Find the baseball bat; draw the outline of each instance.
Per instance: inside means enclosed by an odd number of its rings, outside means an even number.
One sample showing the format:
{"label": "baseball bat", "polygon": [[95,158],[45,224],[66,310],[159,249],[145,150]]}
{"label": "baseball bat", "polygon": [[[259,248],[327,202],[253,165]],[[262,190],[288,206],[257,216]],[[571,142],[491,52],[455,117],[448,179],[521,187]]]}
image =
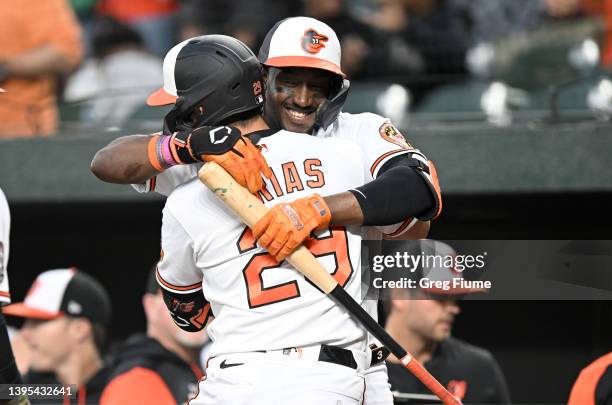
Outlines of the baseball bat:
{"label": "baseball bat", "polygon": [[[327,295],[331,296],[341,304],[371,333],[398,358],[403,366],[407,369],[446,405],[461,405],[460,401],[446,390],[412,355],[405,350],[352,298],[320,264],[305,246],[301,246],[285,259],[296,269],[311,281]],[[200,170],[198,175],[200,180],[236,214],[248,226],[252,228],[255,223],[268,212],[268,208],[245,188],[240,185],[220,166],[213,162],[208,162]]]}

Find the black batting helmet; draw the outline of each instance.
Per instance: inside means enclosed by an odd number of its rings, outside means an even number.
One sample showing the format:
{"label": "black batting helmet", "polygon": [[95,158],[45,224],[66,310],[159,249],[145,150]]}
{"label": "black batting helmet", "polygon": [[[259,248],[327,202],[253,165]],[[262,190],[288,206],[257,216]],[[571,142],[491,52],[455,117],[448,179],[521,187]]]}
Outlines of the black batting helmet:
{"label": "black batting helmet", "polygon": [[[171,133],[182,126],[220,125],[229,123],[247,112],[260,109],[263,104],[263,93],[261,77],[261,69],[258,59],[248,47],[240,41],[232,37],[221,35],[204,35],[184,41],[172,48],[165,56],[163,66],[164,86],[149,96],[147,105],[165,105],[175,103],[173,108],[166,116],[165,125]],[[197,122],[192,122],[194,113],[197,113]]]}

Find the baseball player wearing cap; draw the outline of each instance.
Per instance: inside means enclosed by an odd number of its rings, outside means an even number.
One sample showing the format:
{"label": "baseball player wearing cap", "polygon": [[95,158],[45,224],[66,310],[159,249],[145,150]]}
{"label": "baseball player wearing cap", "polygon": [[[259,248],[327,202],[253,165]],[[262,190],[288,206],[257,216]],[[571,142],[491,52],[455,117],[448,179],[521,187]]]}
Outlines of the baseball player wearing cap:
{"label": "baseball player wearing cap", "polygon": [[187,332],[177,327],[166,309],[160,288],[156,278],[156,266],[149,271],[142,303],[147,323],[146,335],[139,334],[132,336],[113,349],[110,378],[100,400],[100,405],[133,404],[184,404],[196,395],[197,384],[203,373],[199,365],[201,348],[209,341],[206,332],[193,333]]}
{"label": "baseball player wearing cap", "polygon": [[[164,291],[167,305],[178,325],[188,330],[203,329],[211,310],[216,316],[207,329],[213,343],[205,379],[200,385],[201,394],[192,403],[213,404],[268,403],[272,402],[310,404],[314,402],[361,404],[364,388],[363,372],[371,365],[365,331],[349,316],[282,260],[294,246],[269,246],[267,251],[257,245],[258,231],[252,232],[195,178],[175,189],[169,196],[165,206],[162,227],[162,257],[158,265],[158,280]],[[345,139],[313,137],[309,135],[267,129],[257,104],[249,110],[227,116],[260,146],[270,166],[270,174],[259,196],[277,215],[272,221],[289,230],[285,242],[301,244],[312,231],[318,231],[316,237],[307,244],[350,294],[359,299],[361,285],[359,271],[361,231],[360,226],[332,226],[358,222],[342,209],[336,209],[341,201],[351,200],[358,211],[359,207],[353,194],[344,190],[363,185],[372,175],[369,170],[375,158],[389,151],[394,145],[376,137],[366,146]],[[206,75],[197,83],[184,84],[189,89],[211,86],[223,89],[231,76],[234,60],[240,60],[244,73],[259,72],[259,63],[255,56],[246,59],[237,40],[220,43],[214,35],[187,42],[177,54],[175,69],[187,59],[180,55],[199,55],[199,62],[227,72],[217,78]],[[221,154],[239,135],[233,127],[199,127],[189,132],[185,148],[191,151],[176,150],[176,156],[201,156],[201,139],[213,139]],[[253,87],[237,85],[236,91],[253,95]],[[209,110],[204,106],[201,119],[208,120]],[[172,137],[183,138],[180,130]],[[289,214],[296,225],[292,228]]]}
{"label": "baseball player wearing cap", "polygon": [[[475,288],[454,288],[444,289],[433,286],[419,289],[391,289],[390,300],[383,301],[387,316],[385,328],[393,338],[415,356],[437,380],[464,403],[475,404],[510,404],[510,397],[505,379],[499,366],[489,351],[462,341],[451,336],[452,325],[460,310],[457,299],[464,295],[487,291]],[[426,387],[400,364],[398,359],[391,355],[387,360],[389,379],[393,391],[401,393],[397,397],[412,398],[413,403],[427,400],[430,396]],[[456,256],[454,249],[441,241],[423,240],[393,243],[392,251],[383,251],[387,255],[402,251],[417,255],[422,253],[443,257]],[[426,277],[431,280],[448,282],[451,287],[453,279],[457,280],[462,278],[462,273],[435,264],[431,267],[419,267],[411,275],[416,280]],[[433,402],[438,403],[434,395]]]}
{"label": "baseball player wearing cap", "polygon": [[[430,215],[420,217],[426,219],[436,216],[442,207],[434,167],[422,154],[407,144],[404,138],[388,120],[373,114],[338,114],[348,93],[349,83],[343,79],[339,66],[340,48],[334,32],[326,25],[316,20],[300,17],[281,21],[268,35],[260,53],[260,60],[266,67],[266,120],[284,128],[311,133],[321,138],[343,138],[360,143],[368,150],[368,142],[380,142],[389,148],[370,161],[370,177],[377,177],[387,171],[386,182],[372,183],[371,188],[352,192],[359,204],[359,213],[366,215],[357,222],[368,225],[382,225],[386,222],[377,213],[396,214],[390,211],[423,196],[427,200],[424,204],[432,208]],[[141,191],[156,191],[166,194],[179,184],[195,176],[198,166],[175,166],[160,174],[153,160],[143,161],[142,156],[149,138],[141,136],[119,138],[99,152],[92,163],[92,170],[103,180],[122,183],[146,181],[136,187]],[[390,398],[384,366],[380,366],[380,385],[385,393],[377,393],[368,372],[368,389],[365,396],[372,394],[369,404],[385,397],[384,403],[389,403]],[[182,96],[173,74],[167,74],[163,91],[158,92],[158,101],[170,101]],[[417,223],[426,226],[427,222],[418,222],[409,216],[398,225],[381,228],[387,235],[397,237],[408,230],[422,232],[422,228],[410,227]],[[413,192],[425,185],[428,191],[423,193]],[[291,46],[281,49],[283,37]],[[261,233],[266,235],[266,226],[259,226]],[[292,64],[306,68],[290,69]],[[273,241],[268,232],[268,247]],[[380,151],[374,148],[368,151],[373,154]],[[375,315],[374,306],[368,310]],[[396,193],[400,189],[409,193]]]}
{"label": "baseball player wearing cap", "polygon": [[103,286],[90,276],[74,269],[58,269],[42,272],[36,279],[30,288],[23,302],[8,305],[3,310],[4,314],[27,319],[20,332],[32,352],[31,365],[38,370],[49,370],[55,373],[59,382],[65,385],[77,384],[77,392],[64,392],[65,396],[62,403],[81,404],[98,403],[103,389],[107,382],[109,372],[101,360],[106,337],[106,330],[110,322],[110,299]]}

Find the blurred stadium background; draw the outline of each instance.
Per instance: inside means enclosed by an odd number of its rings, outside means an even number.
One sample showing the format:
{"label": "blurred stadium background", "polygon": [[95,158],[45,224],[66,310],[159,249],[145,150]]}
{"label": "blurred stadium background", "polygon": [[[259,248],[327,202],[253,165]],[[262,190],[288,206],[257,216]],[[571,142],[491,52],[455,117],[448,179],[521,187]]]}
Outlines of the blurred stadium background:
{"label": "blurred stadium background", "polygon": [[[13,298],[20,301],[37,273],[47,269],[73,265],[94,275],[108,287],[114,299],[113,340],[145,328],[140,302],[146,272],[158,257],[162,198],[138,195],[130,187],[100,183],[88,169],[94,153],[117,136],[158,131],[165,111],[144,106],[146,94],[160,85],[161,74],[152,67],[145,76],[145,60],[159,68],[164,51],[182,38],[207,33],[223,33],[237,36],[257,50],[264,33],[277,20],[290,15],[309,15],[327,22],[339,33],[343,47],[343,68],[351,74],[352,86],[345,112],[375,112],[393,119],[406,138],[436,162],[445,199],[443,216],[432,225],[431,239],[609,239],[612,226],[612,0],[343,0],[264,1],[166,0],[163,7],[149,8],[151,1],[71,0],[71,4],[81,26],[84,57],[76,73],[61,76],[56,92],[60,119],[57,129],[49,136],[4,132],[0,137],[0,185],[9,200],[13,219],[9,268]],[[612,349],[612,304],[598,301],[568,302],[561,297],[556,302],[465,302],[454,332],[458,337],[492,350],[506,375],[514,403],[564,403],[578,371],[595,358]],[[0,109],[16,108],[10,97],[10,75],[0,78],[8,93],[0,95]],[[156,25],[165,36],[149,35]]]}

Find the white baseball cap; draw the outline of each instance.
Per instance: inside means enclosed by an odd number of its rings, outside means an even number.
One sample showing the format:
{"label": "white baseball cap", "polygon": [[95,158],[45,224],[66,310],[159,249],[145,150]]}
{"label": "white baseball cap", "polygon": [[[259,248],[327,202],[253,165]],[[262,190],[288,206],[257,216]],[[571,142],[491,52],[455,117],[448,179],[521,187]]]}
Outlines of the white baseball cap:
{"label": "white baseball cap", "polygon": [[287,67],[302,67],[322,69],[340,75],[343,79],[346,75],[342,72],[340,65],[341,59],[341,50],[340,43],[336,34],[331,27],[321,21],[308,17],[291,17],[282,20],[275,24],[268,32],[259,51],[258,59],[264,65],[282,68]]}
{"label": "white baseball cap", "polygon": [[147,97],[147,104],[150,106],[158,106],[174,104],[177,98],[177,91],[175,75],[175,68],[179,54],[192,38],[190,38],[179,43],[168,51],[164,58],[162,70],[163,70],[163,86]]}
{"label": "white baseball cap", "polygon": [[38,275],[28,292],[23,302],[11,304],[2,309],[2,314],[26,318],[45,320],[50,320],[66,315],[86,318],[95,323],[106,325],[110,324],[111,305],[108,294],[102,285],[91,276],[73,268],[68,269],[57,269],[46,271]]}

